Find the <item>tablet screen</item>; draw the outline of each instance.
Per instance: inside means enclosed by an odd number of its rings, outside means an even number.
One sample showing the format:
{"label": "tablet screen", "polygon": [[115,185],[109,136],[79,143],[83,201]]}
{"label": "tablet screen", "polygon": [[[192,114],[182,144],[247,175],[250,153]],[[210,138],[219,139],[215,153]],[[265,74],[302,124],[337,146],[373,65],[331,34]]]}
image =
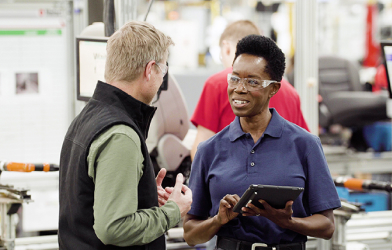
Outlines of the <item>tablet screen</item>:
{"label": "tablet screen", "polygon": [[245,206],[249,203],[251,203],[260,208],[263,208],[261,204],[257,201],[261,199],[266,201],[270,205],[275,208],[280,209],[284,208],[287,202],[291,200],[295,200],[304,189],[300,187],[286,186],[262,185],[256,185],[254,184],[249,186],[249,187],[246,191],[242,196],[240,200],[233,209],[233,211],[239,213],[243,210],[240,209]]}

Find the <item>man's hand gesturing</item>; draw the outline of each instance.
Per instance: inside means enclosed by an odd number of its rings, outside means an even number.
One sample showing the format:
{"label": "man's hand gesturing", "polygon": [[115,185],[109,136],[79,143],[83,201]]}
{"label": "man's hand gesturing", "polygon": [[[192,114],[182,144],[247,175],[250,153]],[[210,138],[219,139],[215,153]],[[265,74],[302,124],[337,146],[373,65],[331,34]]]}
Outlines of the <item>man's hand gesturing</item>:
{"label": "man's hand gesturing", "polygon": [[171,200],[175,202],[179,207],[181,213],[181,217],[185,216],[190,209],[191,208],[192,200],[192,192],[187,186],[183,184],[184,180],[183,176],[181,173],[177,175],[176,179],[176,183],[172,192],[170,195],[168,200]]}
{"label": "man's hand gesturing", "polygon": [[162,168],[159,172],[156,177],[157,190],[158,194],[158,198],[159,206],[163,206],[167,201],[170,195],[162,186],[162,183],[167,171],[165,170],[167,169]]}

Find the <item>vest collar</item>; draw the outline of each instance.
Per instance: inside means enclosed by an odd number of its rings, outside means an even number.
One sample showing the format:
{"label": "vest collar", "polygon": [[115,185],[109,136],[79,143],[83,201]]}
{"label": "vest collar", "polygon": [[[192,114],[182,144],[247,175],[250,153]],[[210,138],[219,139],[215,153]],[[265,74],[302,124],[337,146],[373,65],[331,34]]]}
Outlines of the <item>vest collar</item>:
{"label": "vest collar", "polygon": [[123,110],[130,116],[139,128],[147,140],[148,131],[151,121],[155,112],[157,108],[146,104],[136,99],[118,88],[108,84],[101,81],[98,81],[95,91],[92,98],[97,101],[102,102],[109,105],[114,106]]}

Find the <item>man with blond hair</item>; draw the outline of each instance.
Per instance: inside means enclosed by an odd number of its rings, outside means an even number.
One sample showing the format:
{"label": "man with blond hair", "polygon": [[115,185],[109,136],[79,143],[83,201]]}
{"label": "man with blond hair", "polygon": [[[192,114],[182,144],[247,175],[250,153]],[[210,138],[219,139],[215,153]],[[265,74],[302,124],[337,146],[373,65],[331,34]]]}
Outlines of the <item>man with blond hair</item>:
{"label": "man with blond hair", "polygon": [[107,83],[99,81],[92,98],[70,126],[64,140],[60,160],[60,190],[59,241],[60,249],[84,250],[111,249],[147,249],[166,250],[164,233],[179,223],[181,217],[189,211],[192,200],[191,190],[183,184],[183,176],[179,173],[174,189],[168,194],[161,186],[166,171],[162,169],[155,180],[154,171],[145,142],[149,126],[156,109],[150,105],[160,86],[167,71],[168,47],[173,44],[171,39],[148,23],[132,21],[126,24],[109,38],[107,45],[107,58],[105,68],[105,79]]}
{"label": "man with blond hair", "polygon": [[[245,36],[253,34],[260,35],[260,31],[254,23],[248,20],[239,20],[228,25],[223,32],[220,38],[221,58],[223,64],[226,69],[208,78],[205,84],[198,103],[191,119],[197,130],[196,138],[191,150],[191,158],[193,159],[196,153],[198,144],[208,139],[220,131],[228,125],[234,120],[235,116],[231,108],[228,98],[227,88],[228,86],[227,75],[232,72],[232,66],[235,55],[237,42]],[[270,101],[270,107],[275,108],[282,117],[309,131],[300,108],[300,101],[299,96],[294,87],[283,78],[281,82],[281,87],[277,94],[272,97]]]}

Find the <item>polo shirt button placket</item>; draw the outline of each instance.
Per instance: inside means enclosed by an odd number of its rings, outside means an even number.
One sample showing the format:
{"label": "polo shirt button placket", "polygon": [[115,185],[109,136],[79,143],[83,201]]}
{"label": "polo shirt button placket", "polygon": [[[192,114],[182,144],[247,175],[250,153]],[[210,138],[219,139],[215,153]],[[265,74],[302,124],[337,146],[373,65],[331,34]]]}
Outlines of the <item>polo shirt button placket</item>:
{"label": "polo shirt button placket", "polygon": [[252,166],[250,167],[252,167],[256,166],[255,165],[254,161],[253,163],[252,161],[250,165]]}

